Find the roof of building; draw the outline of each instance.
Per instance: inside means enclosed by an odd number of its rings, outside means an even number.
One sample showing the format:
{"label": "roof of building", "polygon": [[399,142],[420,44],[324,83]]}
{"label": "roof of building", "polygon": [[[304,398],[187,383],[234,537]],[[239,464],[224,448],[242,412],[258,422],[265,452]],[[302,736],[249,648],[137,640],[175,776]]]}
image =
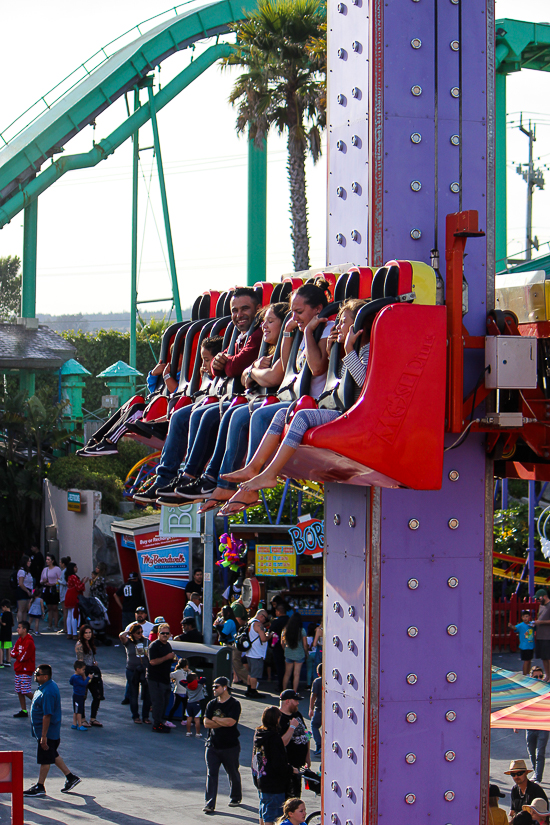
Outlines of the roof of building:
{"label": "roof of building", "polygon": [[143,374],[121,360],[118,361],[101,372],[95,377],[107,377],[105,378],[119,377],[140,376]]}
{"label": "roof of building", "polygon": [[75,359],[71,358],[62,366],[60,371],[61,375],[69,376],[70,375],[91,375],[90,371],[89,371],[81,364],[77,361]]}
{"label": "roof of building", "polygon": [[35,329],[16,324],[0,323],[0,368],[16,369],[58,369],[75,354],[75,347],[59,335],[44,325],[40,325]]}

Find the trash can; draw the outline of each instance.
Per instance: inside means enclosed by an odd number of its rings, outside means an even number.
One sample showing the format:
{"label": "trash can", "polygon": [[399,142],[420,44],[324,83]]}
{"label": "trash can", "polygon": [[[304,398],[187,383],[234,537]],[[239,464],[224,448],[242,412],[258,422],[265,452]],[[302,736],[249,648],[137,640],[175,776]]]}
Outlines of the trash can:
{"label": "trash can", "polygon": [[231,682],[232,660],[232,647],[226,646],[215,646],[196,643],[189,643],[171,640],[170,644],[177,656],[188,659],[190,668],[200,677],[205,677],[205,688],[209,699],[213,698],[212,682],[219,676],[226,676]]}

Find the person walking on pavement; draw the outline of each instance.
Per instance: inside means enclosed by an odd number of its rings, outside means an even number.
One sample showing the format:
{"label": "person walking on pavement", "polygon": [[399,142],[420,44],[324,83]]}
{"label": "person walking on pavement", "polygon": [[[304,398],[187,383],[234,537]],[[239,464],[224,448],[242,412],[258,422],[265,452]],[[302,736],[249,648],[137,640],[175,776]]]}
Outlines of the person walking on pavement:
{"label": "person walking on pavement", "polygon": [[546,795],[542,788],[534,782],[528,779],[528,774],[534,772],[528,769],[523,759],[518,760],[512,760],[508,771],[504,771],[505,774],[511,776],[514,780],[514,785],[511,790],[511,808],[510,815],[512,816],[522,811],[524,805],[530,804],[534,799],[541,798],[548,802]]}
{"label": "person walking on pavement", "polygon": [[[526,744],[535,775],[534,781],[539,784],[542,782],[545,763],[545,752],[550,734],[549,730],[540,730],[526,729]],[[540,680],[544,679],[544,674],[542,670],[539,666],[532,666],[530,673],[530,677]]]}
{"label": "person walking on pavement", "polygon": [[260,825],[273,825],[276,819],[282,815],[286,786],[291,775],[298,772],[298,768],[293,768],[288,761],[284,744],[278,730],[278,725],[280,717],[280,709],[274,706],[264,708],[261,720],[261,725],[257,727],[254,736],[252,756],[252,768],[253,782],[258,790],[259,798],[259,815]]}
{"label": "person walking on pavement", "polygon": [[241,804],[242,788],[239,770],[239,759],[240,749],[238,724],[242,705],[230,695],[230,681],[225,677],[219,677],[213,682],[214,699],[207,704],[204,719],[204,726],[209,731],[205,753],[207,772],[204,813],[214,813],[216,804],[219,770],[222,765],[228,776],[230,788],[230,798],[229,807],[237,807]]}
{"label": "person walking on pavement", "polygon": [[[304,718],[298,709],[300,697],[293,689],[286,689],[280,695],[280,709],[281,713],[278,727],[279,733],[286,748],[288,762],[294,767],[299,768],[306,766],[311,768],[311,760],[309,744],[309,737]],[[286,798],[300,797],[302,777],[300,773],[290,776],[286,791]]]}
{"label": "person walking on pavement", "polygon": [[80,783],[81,779],[69,770],[58,752],[62,716],[60,692],[58,686],[52,679],[52,667],[47,664],[42,664],[35,670],[35,679],[38,684],[38,688],[34,694],[30,714],[32,735],[37,741],[37,762],[39,766],[39,775],[37,783],[23,793],[24,796],[45,797],[45,782],[52,764],[56,765],[66,777],[65,785],[60,792],[67,793]]}
{"label": "person walking on pavement", "polygon": [[35,669],[35,645],[30,632],[30,623],[26,621],[20,621],[17,626],[18,639],[10,652],[13,662],[15,691],[19,698],[20,710],[14,714],[14,718],[28,718],[28,712],[26,708],[26,698],[32,701],[33,697],[32,686],[32,676]]}
{"label": "person walking on pavement", "polygon": [[[149,716],[151,704],[148,683],[146,675],[149,663],[148,652],[148,641],[144,634],[142,625],[136,622],[119,634],[119,639],[126,649],[127,662],[126,667],[126,677],[129,690],[129,701],[132,718],[135,724],[150,724]],[[141,686],[142,712],[142,719],[139,715],[139,696]]]}
{"label": "person walking on pavement", "polygon": [[258,682],[263,676],[264,663],[267,651],[268,641],[265,629],[265,626],[268,621],[268,612],[262,609],[256,613],[255,617],[248,622],[249,626],[249,636],[251,643],[251,647],[247,654],[247,658],[249,670],[248,681],[248,686],[245,696],[252,698],[261,698],[263,695],[258,692],[257,687]]}
{"label": "person walking on pavement", "polygon": [[320,730],[322,726],[322,700],[323,696],[322,673],[322,664],[317,665],[317,677],[313,682],[311,688],[309,712],[309,717],[311,720],[312,734],[315,742],[316,748],[314,755],[321,756],[322,743]]}
{"label": "person walking on pavement", "polygon": [[164,715],[170,695],[170,681],[171,665],[177,657],[168,641],[170,634],[170,627],[165,623],[158,627],[158,639],[151,643],[149,647],[149,665],[147,671],[148,684],[152,707],[153,721],[152,732],[170,733],[170,727],[163,723]]}

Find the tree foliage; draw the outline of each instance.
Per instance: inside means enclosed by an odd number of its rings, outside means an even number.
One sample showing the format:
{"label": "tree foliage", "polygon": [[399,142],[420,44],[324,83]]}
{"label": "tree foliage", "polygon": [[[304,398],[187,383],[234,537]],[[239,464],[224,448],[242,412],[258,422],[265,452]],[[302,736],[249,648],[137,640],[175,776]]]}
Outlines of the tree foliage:
{"label": "tree foliage", "polygon": [[12,321],[20,314],[22,277],[20,272],[21,264],[19,257],[15,256],[9,256],[5,257],[0,257],[0,322]]}
{"label": "tree foliage", "polygon": [[232,54],[223,61],[226,66],[242,66],[246,71],[237,79],[229,99],[238,109],[236,126],[238,133],[247,132],[260,148],[271,128],[287,134],[288,160],[287,168],[290,191],[291,231],[294,250],[294,266],[297,271],[309,268],[309,247],[305,168],[306,152],[317,162],[321,154],[321,133],[326,124],[326,55],[319,46],[326,34],[326,3],[322,0],[259,0],[257,11],[247,14],[246,19],[233,25],[238,39]]}

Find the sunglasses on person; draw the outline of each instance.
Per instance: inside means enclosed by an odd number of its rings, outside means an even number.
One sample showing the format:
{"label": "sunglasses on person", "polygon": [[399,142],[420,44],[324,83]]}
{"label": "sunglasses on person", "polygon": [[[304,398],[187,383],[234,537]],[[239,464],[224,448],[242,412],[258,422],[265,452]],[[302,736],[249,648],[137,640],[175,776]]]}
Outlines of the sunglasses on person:
{"label": "sunglasses on person", "polygon": [[510,775],[512,777],[518,777],[522,776],[527,772],[525,771],[519,771],[515,772],[511,772]]}
{"label": "sunglasses on person", "polygon": [[168,631],[162,631],[159,633],[159,637],[161,635],[170,635],[170,632]]}
{"label": "sunglasses on person", "polygon": [[141,629],[137,629],[133,631],[133,635],[139,634],[143,635],[143,630]]}

